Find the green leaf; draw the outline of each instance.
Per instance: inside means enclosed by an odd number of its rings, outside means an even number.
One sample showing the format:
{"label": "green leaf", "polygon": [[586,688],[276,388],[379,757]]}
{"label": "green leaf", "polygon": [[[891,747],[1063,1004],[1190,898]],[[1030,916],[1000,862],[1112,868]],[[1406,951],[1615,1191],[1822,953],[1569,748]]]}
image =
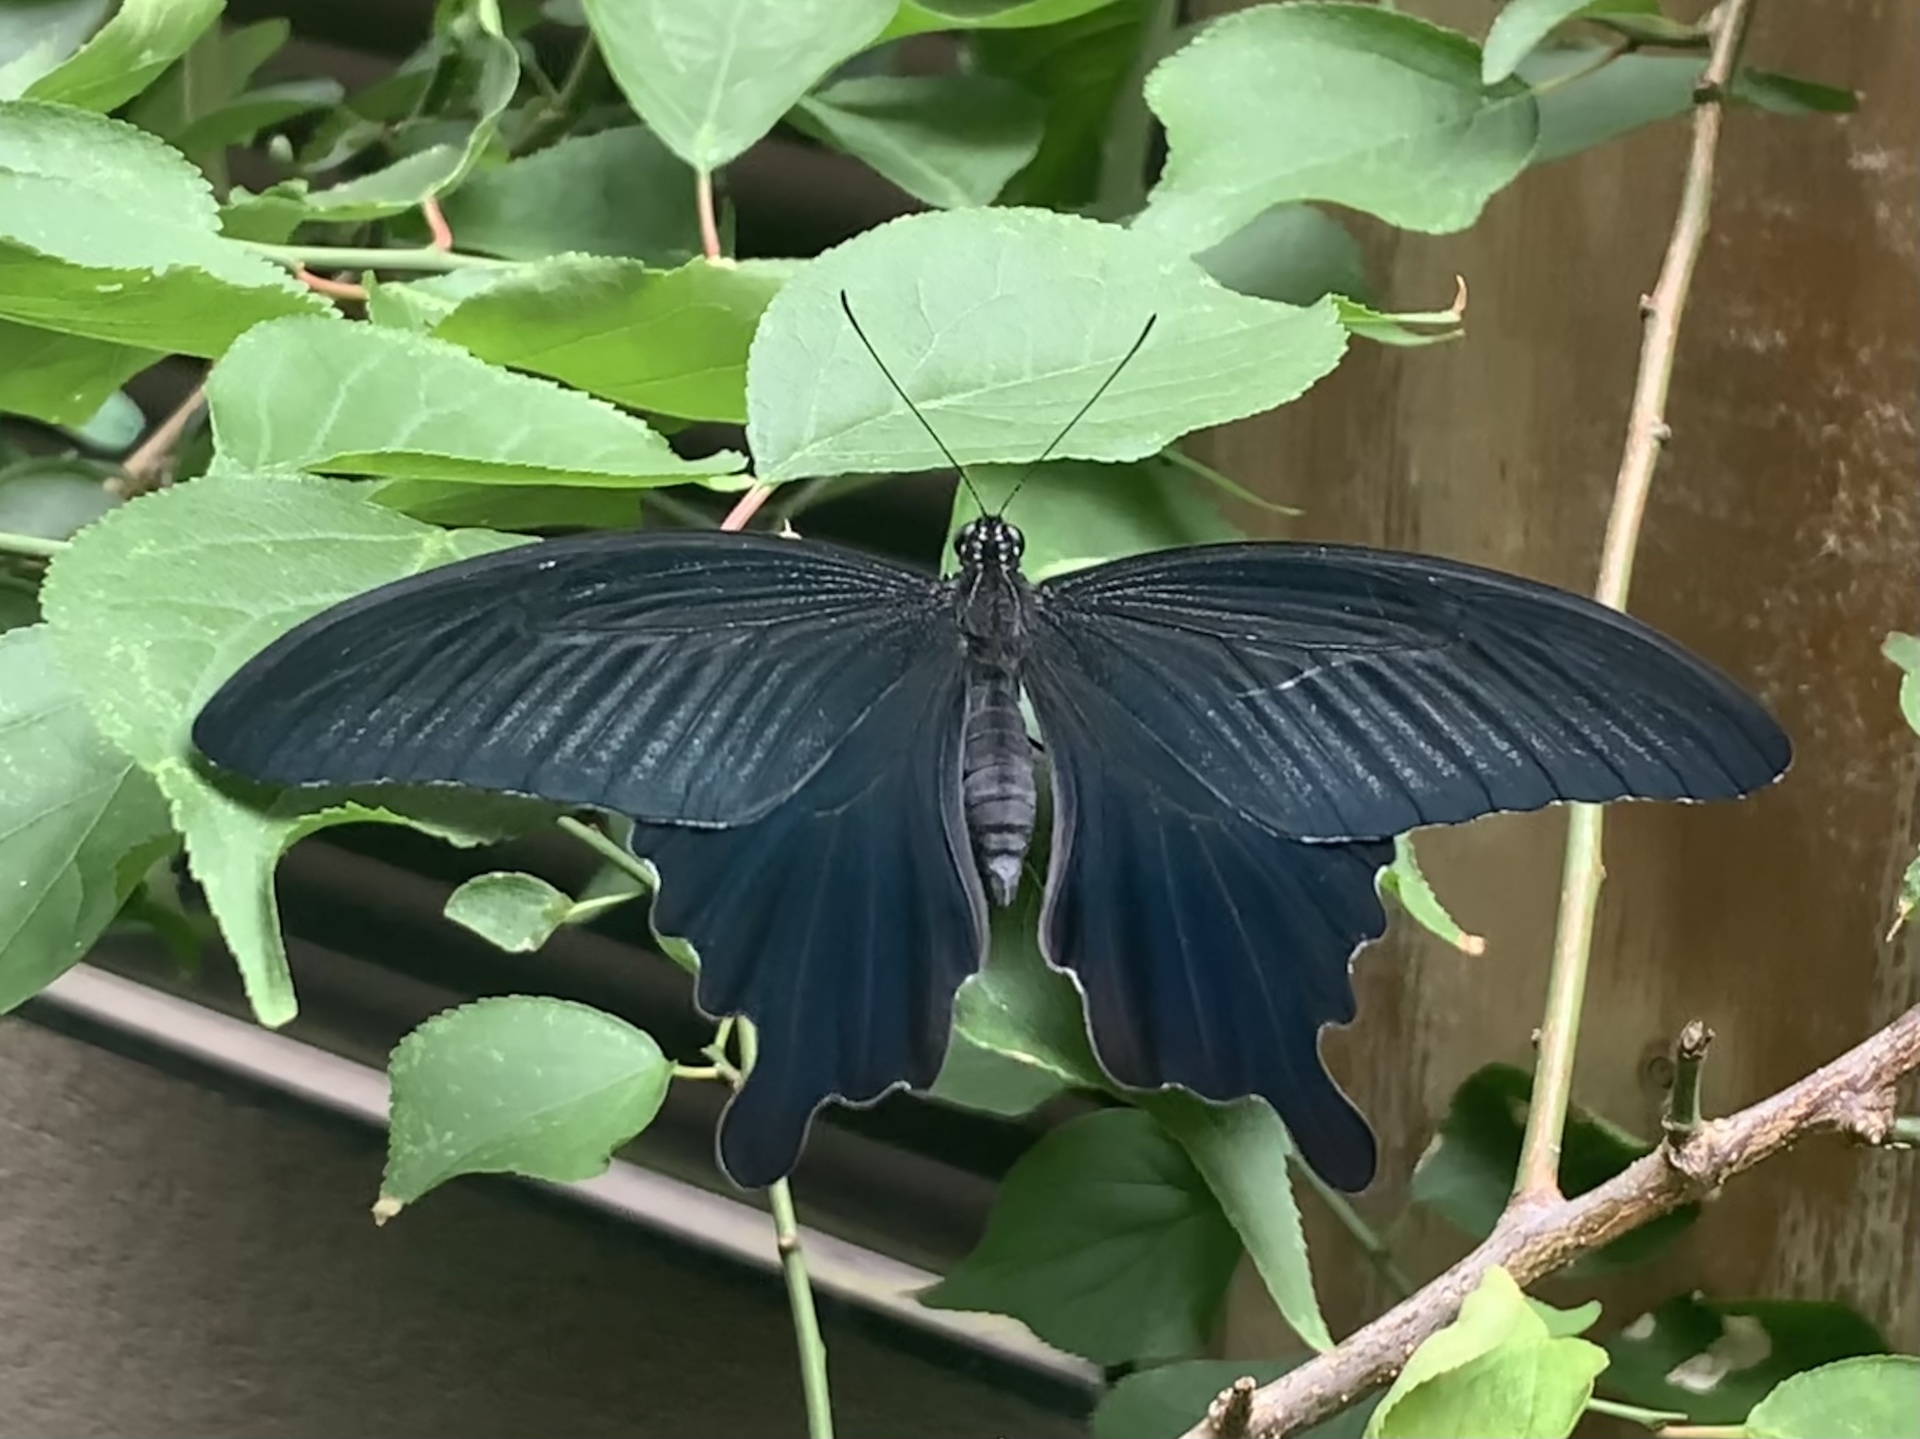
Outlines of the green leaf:
{"label": "green leaf", "polygon": [[952,1036],[945,1062],[930,1092],[952,1103],[1007,1116],[1021,1115],[1068,1087],[1099,1088],[1106,1082],[1088,1041],[1081,997],[1071,978],[1047,965],[1038,948],[1039,891],[1029,884],[1006,909],[995,909],[991,917],[991,940],[985,965],[962,984],[954,1003]]}
{"label": "green leaf", "polygon": [[0,634],[0,768],[9,778],[0,789],[0,1014],[25,1001],[83,957],[129,896],[149,864],[175,843],[163,797],[130,757],[99,734],[56,656],[46,626],[34,625]]}
{"label": "green leaf", "polygon": [[163,357],[159,352],[95,340],[0,320],[0,412],[19,414],[53,423],[81,424],[94,415],[125,382]]}
{"label": "green leaf", "polygon": [[936,207],[951,208],[989,204],[1036,155],[1043,135],[1045,105],[1017,85],[985,75],[951,74],[927,76],[875,76],[850,78],[801,99],[790,117],[798,126],[860,160],[912,196]]}
{"label": "green leaf", "polygon": [[564,140],[532,155],[478,171],[442,202],[444,214],[462,249],[521,261],[575,252],[639,259],[658,266],[676,266],[701,253],[692,173],[653,133],[641,127],[630,126]]}
{"label": "green leaf", "polygon": [[[36,104],[0,104],[0,319],[147,350],[214,356],[246,327],[274,317],[327,307],[280,268],[217,234],[217,212],[205,179],[178,153],[129,125],[83,112]],[[119,357],[111,368],[120,373],[128,357]]]}
{"label": "green leaf", "polygon": [[1845,1359],[1783,1380],[1747,1417],[1743,1430],[1752,1439],[1920,1439],[1920,1359],[1905,1354]]}
{"label": "green leaf", "polygon": [[572,256],[515,268],[432,321],[432,332],[493,363],[542,374],[627,406],[680,417],[741,423],[746,419],[746,373],[749,346],[761,316],[789,274],[785,265],[754,261],[720,264],[696,260],[672,271],[651,270],[635,261]]}
{"label": "green leaf", "polygon": [[59,66],[82,45],[108,14],[110,0],[16,0],[0,6],[0,101],[18,99],[30,85]]}
{"label": "green leaf", "polygon": [[26,98],[103,112],[112,110],[140,93],[191,46],[197,37],[219,18],[224,0],[123,0],[113,17],[69,59],[34,81],[25,92]]}
{"label": "green leaf", "polygon": [[23,461],[0,470],[0,531],[63,541],[120,503],[118,496],[103,483],[103,468],[94,462],[74,458],[50,457]]}
{"label": "green leaf", "polygon": [[[1490,1064],[1470,1075],[1456,1091],[1438,1133],[1417,1164],[1409,1186],[1409,1198],[1439,1214],[1478,1240],[1490,1233],[1512,1189],[1531,1095],[1531,1075],[1508,1064]],[[1590,1191],[1651,1151],[1653,1146],[1576,1104],[1570,1112],[1564,1133],[1559,1179],[1569,1198]],[[1688,1203],[1586,1255],[1565,1271],[1573,1276],[1603,1273],[1642,1261],[1660,1252],[1699,1217],[1699,1205]]]}
{"label": "green leaf", "polygon": [[1309,305],[1326,295],[1363,298],[1371,292],[1358,244],[1341,223],[1314,206],[1290,203],[1269,207],[1224,240],[1193,258],[1219,283],[1240,293],[1296,305]]}
{"label": "green leaf", "polygon": [[696,169],[711,171],[731,161],[768,133],[801,96],[845,59],[872,44],[894,15],[896,0],[646,0],[586,0],[586,15],[607,65],[635,110],[674,152]]}
{"label": "green leaf", "polygon": [[1126,461],[1153,454],[1180,434],[1265,410],[1294,398],[1336,365],[1347,341],[1330,300],[1307,310],[1242,296],[1215,285],[1198,266],[1128,231],[1086,219],[1032,210],[990,209],[913,215],[884,224],[826,253],[799,271],[767,307],[749,359],[749,440],[764,480],[934,467],[940,458],[849,325],[841,305],[844,291],[879,356],[961,463],[1030,461],[1109,378],[1152,317],[1155,327],[1138,353],[1054,451],[1064,457]]}
{"label": "green leaf", "polygon": [[520,532],[566,529],[620,529],[637,527],[641,517],[640,502],[635,491],[586,486],[576,487],[539,485],[476,485],[452,481],[403,479],[383,482],[369,488],[368,498],[380,505],[444,527],[470,526]]}
{"label": "green leaf", "polygon": [[1512,75],[1526,56],[1557,27],[1572,19],[1616,15],[1658,15],[1658,0],[1510,0],[1488,31],[1482,58],[1481,76],[1484,84],[1494,85]]}
{"label": "green leaf", "polygon": [[1590,1300],[1572,1309],[1559,1309],[1528,1294],[1526,1301],[1545,1326],[1547,1332],[1554,1337],[1576,1337],[1586,1333],[1601,1316],[1602,1306],[1599,1300]]}
{"label": "green leaf", "polygon": [[1181,1090],[1132,1094],[1133,1102],[1157,1119],[1183,1146],[1234,1228],[1282,1316],[1304,1342],[1319,1352],[1332,1348],[1334,1342],[1317,1303],[1305,1239],[1287,1165],[1294,1146],[1281,1121],[1264,1100],[1248,1098],[1228,1105],[1211,1104]]}
{"label": "green leaf", "polygon": [[1383,344],[1404,347],[1418,347],[1459,338],[1463,335],[1465,292],[1463,283],[1455,306],[1446,310],[1422,312],[1383,312],[1338,295],[1335,301],[1341,321],[1352,334]]}
{"label": "green leaf", "polygon": [[1019,487],[1019,519],[1027,542],[1023,569],[1036,581],[1131,554],[1239,538],[1191,476],[1158,459],[1127,465],[1102,465],[1078,461],[1050,462],[1043,466],[981,467],[970,472],[972,488],[957,486],[946,551],[949,556],[958,529],[981,513],[981,502],[996,513]]}
{"label": "green leaf", "polygon": [[507,952],[531,953],[541,948],[554,931],[567,921],[573,909],[573,899],[540,877],[520,872],[490,872],[470,878],[455,889],[443,907],[446,917]]}
{"label": "green leaf", "polygon": [[726,451],[699,461],[684,461],[645,423],[592,398],[485,364],[453,344],[405,331],[317,318],[298,318],[255,328],[236,343],[207,379],[207,399],[220,464],[241,469],[324,471],[487,484],[559,484],[625,487],[675,483],[738,470],[741,458]]}
{"label": "green leaf", "polygon": [[1274,203],[1325,200],[1370,213],[1402,228],[1440,234],[1472,225],[1488,199],[1521,173],[1534,146],[1536,119],[1531,92],[1516,80],[1482,89],[1479,50],[1465,37],[1382,7],[1345,4],[1260,5],[1219,19],[1154,69],[1146,85],[1146,102],[1167,128],[1166,167],[1135,227],[1186,253],[1215,245]]}
{"label": "green leaf", "polygon": [[[1119,1380],[1101,1399],[1091,1419],[1092,1439],[1180,1439],[1221,1392],[1245,1376],[1262,1385],[1282,1376],[1311,1356],[1274,1361],[1200,1360],[1169,1364],[1135,1372]],[[1332,1418],[1298,1432],[1299,1439],[1359,1439],[1378,1399],[1372,1396]]]}
{"label": "green leaf", "polygon": [[1837,1303],[1764,1300],[1720,1303],[1693,1296],[1675,1296],[1629,1323],[1605,1343],[1611,1359],[1604,1387],[1609,1397],[1682,1413],[1695,1424],[1737,1424],[1779,1382],[1798,1372],[1841,1359],[1884,1352],[1887,1346],[1876,1328],[1846,1306]]}
{"label": "green leaf", "polygon": [[1582,1339],[1554,1336],[1505,1270],[1494,1266],[1466,1298],[1455,1322],[1422,1341],[1372,1416],[1365,1433],[1370,1439],[1464,1439],[1468,1436],[1510,1434],[1549,1439],[1570,1434],[1591,1396],[1594,1379],[1607,1365],[1606,1351]]}
{"label": "green leaf", "polygon": [[388,1161],[375,1214],[382,1222],[439,1185],[462,1174],[509,1173],[555,1182],[586,1180],[607,1170],[612,1151],[646,1128],[662,1105],[672,1068],[651,1036],[613,1016],[574,1001],[518,996],[482,999],[432,1017],[400,1042],[388,1064],[392,1090]]}
{"label": "green leaf", "polygon": [[[976,71],[1013,82],[1046,102],[1045,131],[1038,154],[1002,191],[1001,203],[1065,210],[1098,204],[1110,198],[1103,193],[1109,168],[1109,141],[1120,106],[1137,95],[1142,48],[1157,34],[1157,0],[1123,0],[1091,10],[1070,21],[1038,28],[983,28],[968,40]],[[1145,176],[1125,176],[1137,187]]]}
{"label": "green leaf", "polygon": [[1115,1108],[1078,1118],[1052,1131],[1019,1160],[1003,1181],[979,1245],[945,1279],[921,1295],[922,1302],[936,1308],[986,1310],[1016,1317],[1049,1343],[1106,1364],[1185,1355],[1203,1346],[1214,1328],[1240,1249],[1233,1230],[1184,1150],[1148,1114]]}
{"label": "green leaf", "polygon": [[1463,953],[1477,955],[1484,952],[1485,942],[1481,936],[1465,932],[1446,910],[1421,871],[1410,836],[1403,834],[1395,838],[1395,859],[1390,866],[1379,873],[1376,884],[1382,893],[1391,897],[1426,930]]}
{"label": "green leaf", "polygon": [[1114,3],[1114,0],[923,0],[903,0],[881,39],[889,40],[930,31],[986,29],[1022,29],[1057,26]]}
{"label": "green leaf", "polygon": [[241,663],[275,637],[321,609],[381,583],[516,541],[484,531],[445,532],[371,505],[346,485],[304,477],[209,476],[129,502],[84,529],[50,566],[42,598],[61,659],[102,733],[156,779],[187,842],[190,863],[241,971],[255,1014],[266,1024],[284,1023],[295,1009],[272,893],[272,871],[280,853],[300,837],[330,825],[358,820],[405,822],[451,838],[497,835],[525,822],[536,808],[441,790],[378,793],[376,809],[340,791],[305,790],[277,795],[231,780],[214,781],[191,748],[190,725],[202,704]]}
{"label": "green leaf", "polygon": [[1883,643],[1881,654],[1903,671],[1899,692],[1899,703],[1902,714],[1910,728],[1920,735],[1920,637],[1899,632],[1890,632]]}
{"label": "green leaf", "polygon": [[143,411],[123,390],[114,390],[92,414],[78,423],[64,423],[59,426],[65,435],[84,448],[95,453],[118,456],[131,449],[145,432],[146,420]]}
{"label": "green leaf", "polygon": [[125,111],[127,120],[185,150],[193,149],[181,140],[197,123],[230,102],[246,88],[257,69],[284,46],[291,33],[291,24],[281,17],[229,29],[219,25],[207,27],[180,58]]}

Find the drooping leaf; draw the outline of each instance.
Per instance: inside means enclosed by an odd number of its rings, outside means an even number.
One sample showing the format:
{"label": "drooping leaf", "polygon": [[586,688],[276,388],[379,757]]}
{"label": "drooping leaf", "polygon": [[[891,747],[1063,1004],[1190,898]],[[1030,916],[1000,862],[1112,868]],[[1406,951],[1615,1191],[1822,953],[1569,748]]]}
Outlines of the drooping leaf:
{"label": "drooping leaf", "polygon": [[60,659],[105,739],[125,750],[159,785],[187,842],[189,860],[240,968],[255,1014],[266,1024],[284,1023],[295,1009],[272,891],[272,873],[279,854],[301,836],[333,824],[362,820],[402,821],[450,838],[498,838],[545,812],[534,805],[444,791],[381,792],[369,803],[339,791],[267,792],[209,772],[191,749],[190,724],[201,705],[236,667],[277,635],[324,607],[382,582],[517,541],[485,531],[442,531],[369,504],[348,485],[304,477],[209,476],[125,504],[82,531],[51,565],[42,596]]}
{"label": "drooping leaf", "polygon": [[238,341],[208,377],[206,398],[221,464],[249,470],[304,470],[488,484],[555,484],[622,487],[675,483],[737,471],[740,457],[726,452],[698,461],[684,461],[645,423],[590,397],[488,365],[449,342],[386,327],[301,318],[258,327]]}
{"label": "drooping leaf", "polygon": [[1920,1439],[1920,1359],[1905,1354],[1844,1359],[1794,1376],[1780,1383],[1746,1418],[1743,1431],[1752,1439]]}
{"label": "drooping leaf", "polygon": [[34,82],[49,73],[80,48],[106,17],[112,0],[39,0],[35,3],[16,2],[0,6],[0,101],[19,99]]}
{"label": "drooping leaf", "polygon": [[0,105],[0,319],[140,349],[214,356],[244,329],[267,318],[326,308],[323,302],[277,267],[217,233],[218,214],[205,179],[174,150],[127,124],[65,108],[20,102]]}
{"label": "drooping leaf", "polygon": [[[1531,1076],[1516,1067],[1495,1063],[1474,1072],[1457,1089],[1434,1142],[1421,1157],[1410,1182],[1410,1198],[1441,1215],[1476,1239],[1489,1234],[1512,1189],[1531,1095]],[[1571,1198],[1597,1187],[1652,1150],[1653,1146],[1576,1104],[1570,1111],[1564,1132],[1560,1171],[1561,1188]],[[1659,1252],[1699,1217],[1699,1205],[1688,1203],[1584,1256],[1566,1271],[1574,1276],[1601,1273],[1646,1260]]]}
{"label": "drooping leaf", "polygon": [[1354,335],[1377,343],[1401,347],[1418,347],[1460,338],[1464,333],[1462,326],[1464,310],[1461,304],[1447,310],[1395,312],[1380,311],[1341,296],[1335,296],[1336,305],[1342,324]]}
{"label": "drooping leaf", "polygon": [[1555,1336],[1503,1268],[1493,1267],[1466,1298],[1456,1321],[1422,1341],[1374,1412],[1366,1430],[1367,1439],[1466,1439],[1470,1436],[1508,1434],[1554,1439],[1571,1433],[1592,1393],[1594,1379],[1608,1364],[1605,1350],[1580,1338]]}
{"label": "drooping leaf", "polygon": [[26,98],[103,112],[112,110],[143,91],[220,16],[224,0],[123,0],[111,18],[75,53],[27,87]]}
{"label": "drooping leaf", "polygon": [[976,73],[926,76],[865,76],[846,79],[801,99],[791,117],[803,129],[864,162],[912,196],[934,206],[948,208],[989,204],[1037,152],[1043,135],[1045,107],[1039,99],[1012,83]]}
{"label": "drooping leaf", "polygon": [[1780,1382],[1797,1373],[1841,1359],[1883,1353],[1887,1346],[1875,1327],[1844,1304],[1774,1300],[1719,1302],[1682,1294],[1631,1321],[1605,1343],[1611,1360],[1603,1387],[1610,1398],[1682,1413],[1695,1424],[1736,1424]]}
{"label": "drooping leaf", "polygon": [[678,265],[701,253],[692,171],[645,127],[629,126],[564,140],[534,154],[476,172],[443,201],[443,211],[461,249],[518,260],[534,260],[576,252],[637,259],[662,268]]}
{"label": "drooping leaf", "polygon": [[0,633],[0,772],[8,777],[0,787],[0,1014],[24,1002],[85,955],[157,856],[175,844],[164,798],[131,758],[99,733],[58,659],[44,624]]}
{"label": "drooping leaf", "polygon": [[767,307],[749,359],[749,438],[764,480],[935,467],[940,457],[856,336],[841,307],[843,291],[879,355],[961,463],[1026,462],[1036,457],[1109,377],[1150,319],[1155,323],[1142,348],[1056,449],[1056,455],[1124,461],[1153,454],[1180,434],[1266,409],[1295,397],[1336,365],[1346,343],[1331,300],[1304,309],[1241,296],[1215,285],[1197,265],[1119,227],[1042,211],[990,209],[914,215],[878,227],[824,254],[797,273]]}
{"label": "drooping leaf", "polygon": [[588,1178],[606,1171],[612,1152],[646,1127],[660,1110],[672,1070],[653,1037],[613,1016],[574,1001],[515,996],[483,999],[434,1016],[402,1040],[388,1064],[392,1090],[388,1161],[375,1214],[382,1222],[445,1181],[464,1174],[511,1173],[560,1183]]}
{"label": "drooping leaf", "polygon": [[[1244,1377],[1263,1385],[1285,1374],[1311,1356],[1303,1354],[1287,1360],[1199,1360],[1168,1364],[1136,1371],[1119,1380],[1101,1399],[1091,1418],[1092,1439],[1180,1439],[1220,1393]],[[1297,1431],[1299,1439],[1359,1439],[1379,1399],[1376,1394],[1322,1422]]]}
{"label": "drooping leaf", "polygon": [[691,166],[710,171],[731,161],[766,134],[805,92],[844,60],[873,42],[893,17],[896,0],[650,0],[642,5],[623,0],[586,0],[586,15],[607,65],[635,110],[672,150]]}
{"label": "drooping leaf", "polygon": [[530,953],[538,950],[567,919],[574,905],[570,897],[539,876],[516,872],[488,872],[465,881],[450,894],[444,909],[446,917],[507,952]]}
{"label": "drooping leaf", "polygon": [[1334,1342],[1320,1311],[1288,1165],[1293,1146],[1283,1124],[1265,1100],[1249,1098],[1227,1105],[1210,1104],[1178,1089],[1134,1095],[1134,1102],[1153,1116],[1182,1144],[1233,1226],[1282,1317],[1305,1343],[1319,1352],[1332,1348]]}
{"label": "drooping leaf", "polygon": [[1410,835],[1396,836],[1394,863],[1379,873],[1377,884],[1381,892],[1391,897],[1426,930],[1463,953],[1476,955],[1485,951],[1485,941],[1481,936],[1465,932],[1446,909],[1427,881],[1419,865]]}
{"label": "drooping leaf", "polygon": [[1017,1317],[1050,1343],[1106,1364],[1185,1355],[1201,1347],[1214,1327],[1240,1249],[1233,1230],[1184,1150],[1150,1117],[1137,1110],[1115,1109],[1079,1117],[1052,1131],[1018,1162],[1003,1181],[980,1244],[944,1280],[921,1294],[922,1302],[936,1308],[988,1310]]}
{"label": "drooping leaf", "polygon": [[430,325],[433,333],[491,362],[544,375],[621,404],[673,416],[740,423],[746,419],[746,371],[749,345],[763,312],[787,277],[787,267],[770,262],[710,263],[698,259],[672,271],[651,270],[635,261],[572,256],[520,267],[453,306]]}
{"label": "drooping leaf", "polygon": [[1364,211],[1402,228],[1436,233],[1463,229],[1475,220],[1488,199],[1521,173],[1534,146],[1536,118],[1531,92],[1517,81],[1482,87],[1479,49],[1462,36],[1382,7],[1352,4],[1260,5],[1219,19],[1154,69],[1146,84],[1147,103],[1167,128],[1168,162],[1136,227],[1185,253],[1213,247],[1274,203],[1326,200]]}
{"label": "drooping leaf", "polygon": [[1491,86],[1511,76],[1524,58],[1557,27],[1572,19],[1618,14],[1658,14],[1658,0],[1509,0],[1491,26],[1484,45],[1481,74],[1484,83]]}
{"label": "drooping leaf", "polygon": [[156,351],[100,341],[0,320],[0,412],[14,413],[54,423],[79,424],[91,417],[127,380],[163,357]]}
{"label": "drooping leaf", "polygon": [[1271,206],[1216,245],[1193,257],[1217,282],[1240,293],[1297,305],[1310,305],[1329,293],[1362,301],[1371,293],[1358,243],[1341,223],[1315,206],[1291,203]]}

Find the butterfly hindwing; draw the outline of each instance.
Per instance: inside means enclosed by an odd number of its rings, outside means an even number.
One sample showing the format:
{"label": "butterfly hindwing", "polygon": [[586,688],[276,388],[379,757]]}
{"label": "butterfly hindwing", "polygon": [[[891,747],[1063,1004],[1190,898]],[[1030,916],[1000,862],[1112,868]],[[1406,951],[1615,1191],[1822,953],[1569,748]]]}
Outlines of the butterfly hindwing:
{"label": "butterfly hindwing", "polygon": [[1386,927],[1374,875],[1393,853],[1391,843],[1308,844],[1285,837],[1220,801],[1163,753],[1127,710],[1076,674],[1044,669],[1028,680],[1053,774],[1054,831],[1040,942],[1050,962],[1073,972],[1086,998],[1090,1031],[1102,1064],[1120,1083],[1145,1088],[1175,1083],[1214,1100],[1262,1095],[1276,1108],[1314,1170],[1344,1190],[1362,1189],[1374,1173],[1374,1141],[1366,1122],[1329,1076],[1317,1053],[1320,1029],[1355,1015],[1349,971],[1354,952]]}
{"label": "butterfly hindwing", "polygon": [[948,597],[930,578],[829,547],[760,536],[677,532],[581,536],[496,552],[383,586],[311,618],[243,666],[199,713],[195,744],[220,766],[277,784],[452,783],[595,807],[650,821],[727,825],[776,807],[832,754],[877,700],[930,650],[954,645]]}
{"label": "butterfly hindwing", "polygon": [[825,764],[782,803],[750,822],[725,828],[639,826],[632,844],[661,874],[654,928],[689,940],[701,955],[698,1000],[708,1014],[745,1014],[759,1027],[758,1061],[722,1121],[719,1145],[722,1164],[737,1183],[758,1188],[787,1173],[797,1160],[812,1114],[829,1096],[865,1103],[904,1083],[923,1088],[932,1083],[946,1050],[954,992],[983,958],[986,903],[970,857],[961,807],[960,764],[963,680],[955,645],[931,651],[869,710]]}
{"label": "butterfly hindwing", "polygon": [[1132,711],[1166,761],[1178,765],[1226,804],[1284,834],[1309,839],[1376,838],[1498,811],[1535,809],[1556,800],[1728,798],[1761,787],[1785,770],[1791,751],[1784,733],[1759,705],[1717,670],[1629,616],[1533,582],[1431,557],[1323,545],[1243,544],[1193,547],[1137,556],[1049,580],[1036,591],[1035,668],[1077,673]]}

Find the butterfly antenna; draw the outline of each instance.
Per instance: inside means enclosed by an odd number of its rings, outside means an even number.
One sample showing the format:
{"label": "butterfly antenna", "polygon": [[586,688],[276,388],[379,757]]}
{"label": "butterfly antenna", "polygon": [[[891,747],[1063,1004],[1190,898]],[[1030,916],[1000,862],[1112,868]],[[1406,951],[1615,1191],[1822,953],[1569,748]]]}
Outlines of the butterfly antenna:
{"label": "butterfly antenna", "polygon": [[840,294],[842,308],[854,332],[863,346],[891,387],[910,411],[950,466],[954,469],[978,508],[984,513],[986,508],[973,484],[970,476],[889,370],[866,335],[855,315],[847,292],[843,289]]}
{"label": "butterfly antenna", "polygon": [[1025,471],[1008,494],[1001,507],[1003,515],[1034,468],[1045,462],[1073,429],[1109,389],[1145,344],[1157,321],[1157,315],[1152,315],[1148,320],[1137,338],[1101,384]]}

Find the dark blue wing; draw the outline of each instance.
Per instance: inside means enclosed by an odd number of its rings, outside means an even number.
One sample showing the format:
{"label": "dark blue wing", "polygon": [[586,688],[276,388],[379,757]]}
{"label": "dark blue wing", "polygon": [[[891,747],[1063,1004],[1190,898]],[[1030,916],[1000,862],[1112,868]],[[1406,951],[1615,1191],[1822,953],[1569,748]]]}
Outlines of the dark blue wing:
{"label": "dark blue wing", "polygon": [[1032,671],[1073,677],[1116,698],[1137,720],[1162,763],[1180,767],[1225,804],[1283,834],[1317,840],[1379,837],[1501,810],[1531,810],[1557,800],[1720,798],[1748,793],[1781,775],[1790,760],[1789,740],[1761,706],[1715,668],[1633,618],[1546,585],[1431,557],[1327,546],[1248,544],[1184,548],[1133,557],[1047,581],[1035,594]]}
{"label": "dark blue wing", "polygon": [[1388,842],[1309,844],[1286,838],[1217,799],[1159,747],[1114,698],[1043,671],[1028,680],[1053,772],[1054,830],[1040,944],[1049,961],[1074,973],[1085,996],[1095,1050],[1112,1077],[1136,1088],[1178,1084],[1217,1101],[1258,1094],[1272,1103],[1315,1171],[1336,1187],[1357,1192],[1372,1178],[1376,1149],[1367,1123],[1330,1078],[1317,1054],[1320,1029],[1355,1015],[1349,970],[1354,952],[1386,927],[1374,875],[1393,855]]}
{"label": "dark blue wing", "polygon": [[632,847],[655,864],[662,881],[653,916],[658,933],[686,937],[701,954],[698,1001],[708,1015],[745,1014],[759,1027],[758,1062],[722,1120],[720,1162],[738,1184],[758,1188],[788,1173],[798,1156],[813,1112],[830,1096],[864,1104],[900,1085],[929,1086],[945,1056],[954,992],[982,959],[986,930],[985,900],[971,859],[961,807],[962,674],[956,637],[932,649],[848,733],[843,744],[793,794],[755,820],[725,829],[637,826]]}
{"label": "dark blue wing", "polygon": [[198,714],[194,743],[219,766],[278,784],[457,783],[661,821],[728,825],[766,812],[793,794],[930,648],[957,646],[948,598],[932,578],[822,545],[730,533],[599,534],[514,548],[443,567],[373,590],[302,623],[243,666]]}

